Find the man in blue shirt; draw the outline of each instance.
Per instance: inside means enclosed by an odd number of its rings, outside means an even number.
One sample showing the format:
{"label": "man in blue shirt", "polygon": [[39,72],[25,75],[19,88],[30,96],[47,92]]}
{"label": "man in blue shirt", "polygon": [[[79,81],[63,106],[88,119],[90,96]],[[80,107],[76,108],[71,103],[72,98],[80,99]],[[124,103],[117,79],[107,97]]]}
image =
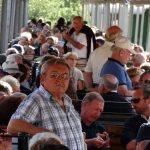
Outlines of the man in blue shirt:
{"label": "man in blue shirt", "polygon": [[131,56],[131,54],[135,54],[136,53],[133,49],[133,45],[126,37],[120,36],[115,39],[115,44],[111,47],[112,53],[111,58],[108,58],[107,62],[104,64],[102,69],[100,73],[100,75],[101,77],[106,74],[112,74],[117,77],[118,81],[119,81],[118,92],[120,94],[123,96],[132,96],[132,84],[130,79],[126,71],[124,66],[129,60]]}

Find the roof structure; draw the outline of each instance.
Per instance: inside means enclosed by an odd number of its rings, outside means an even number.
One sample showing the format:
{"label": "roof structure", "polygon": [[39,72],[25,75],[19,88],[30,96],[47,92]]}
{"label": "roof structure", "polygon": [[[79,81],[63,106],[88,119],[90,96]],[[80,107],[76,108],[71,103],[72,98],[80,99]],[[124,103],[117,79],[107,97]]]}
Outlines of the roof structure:
{"label": "roof structure", "polygon": [[97,4],[106,3],[123,3],[136,4],[134,5],[141,4],[150,4],[150,0],[81,0],[83,4],[84,2],[84,4],[87,3]]}

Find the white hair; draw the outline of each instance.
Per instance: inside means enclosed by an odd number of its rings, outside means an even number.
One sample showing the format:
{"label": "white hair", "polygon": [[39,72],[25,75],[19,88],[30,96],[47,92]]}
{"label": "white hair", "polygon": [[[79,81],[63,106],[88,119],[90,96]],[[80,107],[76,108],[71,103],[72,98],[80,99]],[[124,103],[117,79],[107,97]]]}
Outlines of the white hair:
{"label": "white hair", "polygon": [[60,137],[55,134],[51,132],[41,132],[43,133],[38,133],[31,138],[29,142],[29,150],[37,150],[35,149],[45,143],[54,144],[63,144],[63,142],[60,138]]}

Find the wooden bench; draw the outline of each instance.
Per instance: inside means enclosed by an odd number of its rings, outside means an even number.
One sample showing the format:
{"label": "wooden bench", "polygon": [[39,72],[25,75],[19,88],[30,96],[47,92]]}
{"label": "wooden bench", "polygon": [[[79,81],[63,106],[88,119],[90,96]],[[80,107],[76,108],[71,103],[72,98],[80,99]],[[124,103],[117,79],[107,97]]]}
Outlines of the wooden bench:
{"label": "wooden bench", "polygon": [[99,117],[99,121],[105,126],[107,132],[109,133],[110,137],[110,142],[111,150],[125,150],[125,149],[122,144],[121,142],[121,138],[123,130],[125,120],[133,115],[135,115],[135,113],[121,113],[107,112],[103,112],[100,118]]}
{"label": "wooden bench", "polygon": [[110,144],[111,150],[125,150],[120,140],[122,133],[123,129],[123,125],[115,124],[111,122],[105,122],[104,125],[106,129],[107,133],[108,132],[110,136]]}

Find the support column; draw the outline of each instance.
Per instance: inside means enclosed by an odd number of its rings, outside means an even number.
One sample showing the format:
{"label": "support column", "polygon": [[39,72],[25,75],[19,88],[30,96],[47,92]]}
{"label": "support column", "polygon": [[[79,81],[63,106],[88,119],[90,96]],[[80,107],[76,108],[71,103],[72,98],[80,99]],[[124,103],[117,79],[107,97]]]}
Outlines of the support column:
{"label": "support column", "polygon": [[[148,26],[149,24],[148,29],[148,33],[147,40],[146,51],[149,52],[150,52],[150,19],[148,21]],[[149,8],[149,17],[147,18],[150,18],[150,7]]]}
{"label": "support column", "polygon": [[23,26],[27,26],[28,16],[28,0],[24,0],[24,12],[23,13],[24,17],[23,22]]}
{"label": "support column", "polygon": [[1,49],[0,48],[0,53],[4,53],[7,48],[9,39],[9,31],[10,25],[11,21],[10,23],[11,13],[11,1],[9,0],[3,0],[2,9],[2,16],[1,31],[1,37],[2,37],[0,41]]}
{"label": "support column", "polygon": [[128,16],[129,12],[128,14],[128,5],[124,4],[120,4],[119,7],[119,27],[121,27],[123,31],[123,34],[126,36],[128,36],[128,23],[129,19]]}
{"label": "support column", "polygon": [[15,15],[16,5],[16,0],[13,0],[13,3],[11,3],[11,15],[10,22],[9,35],[9,41],[13,39],[14,37],[14,32],[15,22],[15,18],[14,20],[16,13]]}
{"label": "support column", "polygon": [[108,3],[107,2],[104,6],[104,11],[103,24],[103,31],[106,31],[107,29],[110,25],[110,4]]}

